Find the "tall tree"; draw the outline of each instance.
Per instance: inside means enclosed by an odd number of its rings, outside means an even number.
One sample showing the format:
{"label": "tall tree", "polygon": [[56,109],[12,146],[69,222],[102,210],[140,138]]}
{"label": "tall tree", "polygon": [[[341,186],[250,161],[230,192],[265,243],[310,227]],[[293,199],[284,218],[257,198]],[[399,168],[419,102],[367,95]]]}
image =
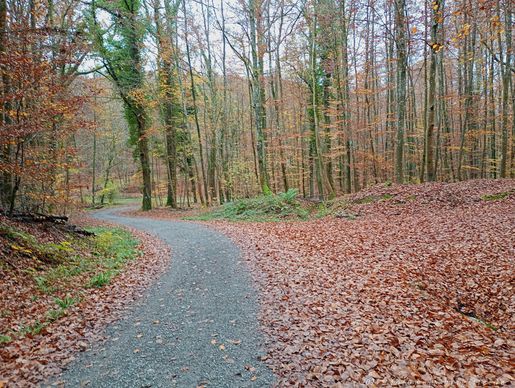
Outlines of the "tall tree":
{"label": "tall tree", "polygon": [[178,55],[178,48],[174,47],[174,26],[177,22],[177,15],[180,3],[179,1],[173,3],[169,0],[164,0],[164,15],[161,14],[161,5],[159,0],[153,0],[153,9],[155,29],[155,34],[157,46],[157,58],[158,78],[160,94],[159,102],[164,125],[167,172],[168,180],[166,205],[176,209],[177,205],[177,128],[183,123],[181,106],[178,100],[178,71],[175,66],[174,58]]}
{"label": "tall tree", "polygon": [[443,17],[440,0],[435,0],[432,4],[431,36],[430,45],[430,58],[428,103],[427,133],[425,143],[427,180],[432,181],[436,180],[435,162],[434,158],[435,150],[434,138],[435,122],[436,100],[436,76],[437,56],[442,48],[442,44],[438,42],[438,29]]}
{"label": "tall tree", "polygon": [[266,194],[270,191],[269,184],[269,176],[267,162],[266,133],[265,87],[264,82],[264,49],[265,51],[264,36],[263,0],[248,0],[248,16],[251,59],[250,71],[251,79],[252,103],[254,114],[254,122],[257,140],[257,149],[259,172],[260,185],[262,192]]}
{"label": "tall tree", "polygon": [[406,32],[407,26],[405,15],[406,11],[406,5],[405,0],[395,0],[395,27],[397,55],[397,77],[396,81],[397,101],[397,131],[396,146],[395,169],[395,178],[397,183],[404,183],[404,148],[405,134],[406,112],[406,91],[407,85],[406,81],[407,75],[407,36]]}
{"label": "tall tree", "polygon": [[[142,58],[142,50],[145,38],[145,29],[141,19],[140,10],[141,5],[139,0],[120,0],[116,1],[100,1],[92,3],[92,17],[91,30],[96,52],[103,64],[107,74],[116,86],[119,94],[124,103],[125,114],[129,127],[132,143],[136,145],[142,174],[142,210],[150,210],[152,206],[152,189],[148,134],[149,118],[146,110],[144,85],[145,79],[144,66]],[[99,24],[97,14],[101,10],[107,12],[111,15],[112,25],[104,27]]]}

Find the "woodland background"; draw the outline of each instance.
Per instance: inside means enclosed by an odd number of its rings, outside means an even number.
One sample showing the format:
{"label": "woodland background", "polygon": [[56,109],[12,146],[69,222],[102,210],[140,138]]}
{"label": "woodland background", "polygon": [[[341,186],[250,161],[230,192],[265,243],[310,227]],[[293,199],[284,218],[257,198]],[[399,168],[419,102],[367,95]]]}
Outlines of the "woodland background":
{"label": "woodland background", "polygon": [[426,181],[456,181],[469,179],[514,177],[515,95],[513,41],[513,3],[509,0],[453,0],[417,1],[395,0],[247,0],[243,1],[191,0],[0,0],[0,204],[5,213],[21,212],[68,213],[77,203],[94,204],[111,201],[118,192],[143,194],[143,210],[156,205],[180,206],[223,203],[232,199],[297,189],[303,197],[323,200],[381,182],[416,183]]}

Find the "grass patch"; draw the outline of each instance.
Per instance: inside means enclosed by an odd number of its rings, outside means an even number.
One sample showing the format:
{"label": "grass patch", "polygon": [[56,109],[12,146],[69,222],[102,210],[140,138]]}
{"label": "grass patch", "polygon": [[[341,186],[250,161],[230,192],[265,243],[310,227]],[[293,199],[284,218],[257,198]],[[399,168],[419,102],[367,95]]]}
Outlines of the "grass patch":
{"label": "grass patch", "polygon": [[35,276],[34,279],[38,289],[42,292],[46,294],[51,294],[56,291],[55,287],[49,285],[47,276],[43,275],[44,276]]}
{"label": "grass patch", "polygon": [[43,243],[38,241],[33,235],[16,229],[8,225],[0,224],[0,237],[4,238],[8,244],[10,249],[13,253],[51,264],[58,263],[66,259],[66,258],[75,251],[70,241],[62,241],[57,243],[51,242]]}
{"label": "grass patch", "polygon": [[322,218],[327,216],[333,213],[333,211],[331,207],[327,204],[323,202],[319,204],[318,203],[316,210],[314,214],[314,218]]}
{"label": "grass patch", "polygon": [[135,205],[141,203],[141,198],[137,197],[131,197],[127,198],[123,197],[118,197],[116,196],[112,199],[110,201],[106,199],[102,205],[100,202],[100,196],[97,192],[96,202],[94,206],[91,202],[91,196],[85,197],[85,202],[89,204],[88,206],[84,208],[87,211],[94,211],[100,208],[109,208],[117,206],[128,205]]}
{"label": "grass patch", "polygon": [[80,299],[78,298],[74,298],[68,295],[61,299],[57,297],[55,298],[54,299],[56,303],[61,309],[65,309],[70,307],[74,305],[80,301]]}
{"label": "grass patch", "polygon": [[110,282],[112,276],[110,272],[102,272],[92,277],[89,283],[89,287],[98,288],[100,288],[106,285]]}
{"label": "grass patch", "polygon": [[60,308],[58,309],[53,309],[49,310],[46,314],[46,317],[49,322],[53,322],[65,315],[65,313],[64,309]]}
{"label": "grass patch", "polygon": [[510,196],[513,192],[514,191],[510,191],[506,192],[503,192],[492,194],[480,196],[483,201],[497,201],[502,200]]}
{"label": "grass patch", "polygon": [[89,280],[88,286],[97,288],[102,287],[110,282],[113,277],[119,272],[127,261],[136,258],[140,253],[137,248],[138,242],[128,231],[118,228],[93,228],[90,230],[96,234],[94,254],[99,257],[97,264],[99,270]]}
{"label": "grass patch", "polygon": [[363,198],[351,201],[347,198],[337,198],[315,204],[301,202],[297,199],[298,191],[290,188],[286,193],[280,193],[276,195],[264,195],[253,198],[237,200],[202,214],[183,218],[189,220],[205,221],[218,220],[262,222],[293,220],[298,220],[319,219],[343,211],[356,204],[366,204],[394,199],[394,195],[390,194],[378,195],[370,195]]}
{"label": "grass patch", "polygon": [[476,321],[482,324],[488,328],[494,331],[497,331],[498,329],[499,328],[495,326],[489,322],[482,320],[478,318],[475,318]]}
{"label": "grass patch", "polygon": [[353,201],[356,204],[369,204],[371,203],[390,200],[394,198],[394,196],[390,194],[384,194],[380,196],[371,195],[364,197],[360,199],[357,199]]}
{"label": "grass patch", "polygon": [[20,337],[24,337],[25,336],[30,335],[34,336],[40,334],[40,333],[48,324],[48,322],[42,322],[38,320],[36,322],[30,325],[23,326],[19,329],[18,333]]}
{"label": "grass patch", "polygon": [[[57,265],[52,267],[43,273],[34,271],[34,280],[39,290],[47,294],[51,294],[69,287],[76,278],[82,275],[90,274],[86,282],[80,282],[85,287],[101,287],[108,283],[122,268],[126,261],[136,257],[140,254],[137,248],[138,242],[128,231],[118,228],[95,227],[87,229],[95,234],[94,237],[75,242],[82,245],[81,249],[87,250],[91,255],[77,254],[75,250],[64,244],[64,247],[68,256]],[[56,297],[56,303],[63,308],[67,308],[79,300],[69,297],[62,300]],[[58,249],[63,250],[62,243]]]}
{"label": "grass patch", "polygon": [[8,225],[2,224],[0,224],[0,236],[6,237],[7,238],[11,240],[14,240],[27,241],[33,244],[34,244],[38,243],[35,237],[29,234],[16,229]]}
{"label": "grass patch", "polygon": [[121,268],[124,263],[128,260],[133,259],[138,256],[140,252],[137,248],[139,242],[133,237],[131,233],[123,229],[117,228],[110,228],[99,227],[89,229],[96,234],[94,254],[100,257],[100,265],[105,268],[113,270],[117,270]]}
{"label": "grass patch", "polygon": [[483,325],[488,328],[494,331],[497,331],[498,329],[499,328],[489,322],[484,320],[477,316],[473,313],[465,313],[457,309],[458,313],[459,311],[460,313],[473,321]]}
{"label": "grass patch", "polygon": [[194,217],[187,217],[186,219],[207,221],[208,220],[224,219],[234,221],[279,221],[289,219],[307,219],[309,215],[308,211],[302,207],[300,203],[297,199],[298,191],[290,188],[286,193],[280,193],[276,195],[265,195],[248,199],[241,199],[225,204],[221,207],[210,212]]}
{"label": "grass patch", "polygon": [[12,337],[11,337],[8,335],[0,335],[0,344],[4,344],[8,343],[12,341]]}

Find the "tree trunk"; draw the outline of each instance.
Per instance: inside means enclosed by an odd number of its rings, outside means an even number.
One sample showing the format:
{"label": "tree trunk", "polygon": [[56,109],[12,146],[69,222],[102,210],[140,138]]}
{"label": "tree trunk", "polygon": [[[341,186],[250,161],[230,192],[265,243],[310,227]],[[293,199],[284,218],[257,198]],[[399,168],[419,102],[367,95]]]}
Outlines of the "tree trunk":
{"label": "tree trunk", "polygon": [[431,39],[430,43],[431,47],[430,67],[429,72],[429,79],[428,110],[426,144],[426,161],[427,181],[434,181],[436,178],[436,172],[434,166],[434,130],[435,126],[436,94],[436,64],[438,52],[440,51],[440,45],[438,42],[438,32],[439,20],[442,16],[440,8],[440,0],[435,0],[433,3],[433,11],[431,27]]}
{"label": "tree trunk", "polygon": [[397,133],[396,150],[395,167],[396,183],[404,183],[404,139],[406,112],[406,83],[407,61],[407,53],[405,9],[405,0],[395,0],[396,41],[397,49],[397,103],[398,107],[397,118]]}
{"label": "tree trunk", "polygon": [[257,150],[259,174],[260,186],[263,194],[267,194],[270,192],[267,162],[266,137],[265,129],[266,127],[266,113],[264,105],[265,98],[264,94],[263,75],[263,52],[264,48],[263,41],[263,31],[261,9],[261,0],[249,0],[248,6],[249,12],[250,45],[252,64],[251,74],[252,96],[252,102],[254,114],[254,122],[257,140]]}

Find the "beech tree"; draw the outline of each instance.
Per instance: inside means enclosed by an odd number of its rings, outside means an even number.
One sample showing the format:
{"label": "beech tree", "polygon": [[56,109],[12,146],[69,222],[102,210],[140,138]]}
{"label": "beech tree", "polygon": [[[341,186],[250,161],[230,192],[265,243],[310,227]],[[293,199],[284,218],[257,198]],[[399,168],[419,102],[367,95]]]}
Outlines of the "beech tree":
{"label": "beech tree", "polygon": [[[151,172],[149,150],[149,141],[147,134],[149,119],[145,104],[145,91],[144,87],[145,79],[144,65],[142,57],[142,48],[145,36],[145,30],[141,20],[139,0],[110,2],[92,2],[91,30],[96,52],[107,74],[115,84],[119,94],[124,103],[125,114],[129,127],[132,143],[136,145],[142,172],[142,191],[143,195],[142,210],[150,210],[152,206],[152,197]],[[108,26],[102,26],[98,20],[97,12],[107,12],[110,16],[113,23]]]}
{"label": "beech tree", "polygon": [[1,0],[0,5],[0,70],[1,76],[0,115],[0,172],[1,176],[0,199],[1,208],[11,214],[16,211],[65,212],[70,202],[71,185],[70,172],[75,163],[71,136],[82,126],[87,125],[76,115],[85,99],[73,93],[73,85],[79,74],[79,67],[87,52],[83,37],[84,25],[79,21],[80,13],[79,2],[72,0],[59,2],[50,6],[33,2],[16,2]]}

